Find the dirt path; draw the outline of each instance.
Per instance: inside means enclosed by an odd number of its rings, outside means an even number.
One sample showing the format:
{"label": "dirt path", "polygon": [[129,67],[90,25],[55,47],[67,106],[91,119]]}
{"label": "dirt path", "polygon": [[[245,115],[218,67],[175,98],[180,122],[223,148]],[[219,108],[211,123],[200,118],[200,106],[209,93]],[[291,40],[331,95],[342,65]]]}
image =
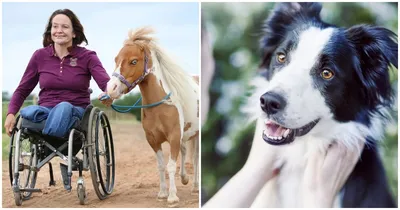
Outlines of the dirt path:
{"label": "dirt path", "polygon": [[[168,207],[166,200],[162,201],[158,201],[156,197],[159,190],[159,178],[156,159],[155,155],[145,138],[143,129],[140,124],[134,125],[131,123],[117,123],[113,122],[112,127],[114,138],[116,165],[116,170],[115,187],[113,192],[110,197],[102,201],[98,199],[93,188],[89,171],[84,173],[84,179],[86,184],[87,200],[87,204],[84,206],[79,205],[76,189],[76,181],[78,176],[78,172],[74,172],[72,180],[72,190],[69,194],[63,187],[59,166],[59,157],[52,160],[54,172],[54,177],[56,181],[56,186],[48,187],[49,177],[47,164],[39,171],[36,187],[42,189],[42,193],[34,193],[31,199],[23,202],[22,207],[73,207],[84,208],[136,207],[140,207],[144,208],[149,207],[155,208],[159,207],[164,208]],[[177,187],[177,195],[181,199],[177,207],[194,208],[198,208],[199,198],[198,194],[191,194],[192,178],[187,186],[180,183],[179,170],[180,165],[178,160],[178,166],[175,180]],[[2,192],[3,197],[2,206],[4,208],[16,207],[14,203],[14,199],[10,184],[8,172],[8,161],[3,161],[2,178],[3,187]],[[168,144],[164,142],[163,147],[165,162],[168,160],[169,148]],[[191,179],[193,175],[193,168],[187,164],[188,172]],[[167,174],[167,184],[169,187],[169,179]]]}

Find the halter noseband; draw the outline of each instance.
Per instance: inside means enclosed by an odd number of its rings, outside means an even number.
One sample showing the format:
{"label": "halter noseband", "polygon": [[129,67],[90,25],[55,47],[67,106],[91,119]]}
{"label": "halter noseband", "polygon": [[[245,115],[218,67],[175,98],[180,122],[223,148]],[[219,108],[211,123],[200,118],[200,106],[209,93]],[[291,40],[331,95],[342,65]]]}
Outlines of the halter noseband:
{"label": "halter noseband", "polygon": [[148,58],[145,52],[144,53],[144,70],[142,75],[131,84],[125,79],[122,75],[115,72],[111,75],[116,77],[123,83],[128,87],[128,92],[129,92],[139,83],[150,73],[150,71],[147,67],[148,62]]}

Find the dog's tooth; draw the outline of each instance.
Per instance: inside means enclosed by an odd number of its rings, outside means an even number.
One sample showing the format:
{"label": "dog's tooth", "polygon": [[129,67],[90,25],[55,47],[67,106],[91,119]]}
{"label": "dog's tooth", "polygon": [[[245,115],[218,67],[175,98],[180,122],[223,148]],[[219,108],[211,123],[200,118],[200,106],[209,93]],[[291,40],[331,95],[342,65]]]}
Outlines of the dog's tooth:
{"label": "dog's tooth", "polygon": [[276,139],[281,140],[282,138],[282,136],[280,136]]}
{"label": "dog's tooth", "polygon": [[290,131],[290,129],[286,129],[286,130],[283,135],[283,136],[285,139],[288,135]]}

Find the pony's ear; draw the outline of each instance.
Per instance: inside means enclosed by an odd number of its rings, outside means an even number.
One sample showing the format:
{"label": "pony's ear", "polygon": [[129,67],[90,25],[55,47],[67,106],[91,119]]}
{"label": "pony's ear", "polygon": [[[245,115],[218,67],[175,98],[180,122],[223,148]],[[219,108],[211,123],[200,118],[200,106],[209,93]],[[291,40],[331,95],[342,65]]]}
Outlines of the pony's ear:
{"label": "pony's ear", "polygon": [[264,25],[264,35],[261,40],[262,62],[259,67],[267,67],[269,64],[271,59],[271,55],[282,41],[287,33],[293,30],[292,24],[296,21],[302,21],[310,19],[318,21],[320,20],[320,14],[322,7],[321,3],[294,3],[278,3],[269,17],[266,21]]}
{"label": "pony's ear", "polygon": [[355,68],[358,75],[365,88],[365,92],[367,95],[371,105],[374,105],[374,101],[379,102],[391,101],[392,92],[389,77],[389,67],[392,63],[397,69],[398,65],[398,52],[397,35],[391,31],[384,28],[365,25],[357,25],[346,30],[345,33],[347,40],[352,44],[355,49],[357,60]]}

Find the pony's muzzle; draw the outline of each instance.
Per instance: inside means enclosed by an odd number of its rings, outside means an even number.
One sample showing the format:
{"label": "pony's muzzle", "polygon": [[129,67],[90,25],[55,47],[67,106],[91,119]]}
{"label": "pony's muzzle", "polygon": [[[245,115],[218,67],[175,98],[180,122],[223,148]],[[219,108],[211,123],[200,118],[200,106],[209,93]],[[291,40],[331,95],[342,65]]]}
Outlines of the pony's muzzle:
{"label": "pony's muzzle", "polygon": [[107,85],[107,94],[111,97],[116,99],[119,98],[122,93],[121,89],[120,91],[122,85],[121,85],[120,81],[116,78],[115,77],[111,77],[111,78]]}

